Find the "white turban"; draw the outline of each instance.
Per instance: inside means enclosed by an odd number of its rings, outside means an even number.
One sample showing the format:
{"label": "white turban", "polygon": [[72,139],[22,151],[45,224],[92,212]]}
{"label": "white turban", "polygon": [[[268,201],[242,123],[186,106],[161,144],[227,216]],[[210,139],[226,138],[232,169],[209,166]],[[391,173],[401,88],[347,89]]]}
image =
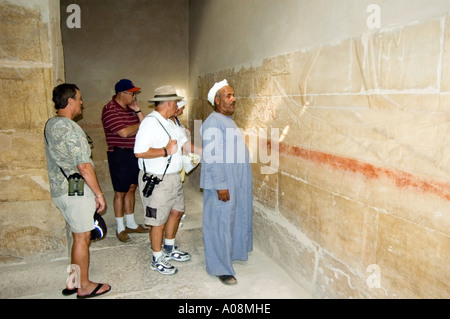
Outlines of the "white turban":
{"label": "white turban", "polygon": [[228,86],[228,83],[226,79],[223,80],[223,81],[215,83],[208,93],[208,100],[214,107],[214,101],[217,91],[226,86]]}

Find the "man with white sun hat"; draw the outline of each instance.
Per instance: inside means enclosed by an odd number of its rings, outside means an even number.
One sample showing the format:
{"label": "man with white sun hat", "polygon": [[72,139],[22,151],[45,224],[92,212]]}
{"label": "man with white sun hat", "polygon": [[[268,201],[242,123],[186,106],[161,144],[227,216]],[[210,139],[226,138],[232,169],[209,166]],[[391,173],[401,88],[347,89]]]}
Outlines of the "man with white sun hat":
{"label": "man with white sun hat", "polygon": [[184,98],[179,96],[173,86],[167,85],[155,89],[154,98],[148,101],[155,104],[155,110],[142,121],[137,134],[134,151],[135,155],[139,160],[139,183],[140,193],[144,206],[145,224],[151,227],[150,234],[151,247],[153,254],[151,269],[165,275],[175,274],[178,270],[168,260],[185,261],[190,260],[190,254],[179,250],[175,245],[175,239],[181,218],[185,211],[183,189],[180,177],[180,172],[183,166],[181,148],[187,140],[180,132],[178,128],[170,118],[174,116],[177,110],[177,103]]}

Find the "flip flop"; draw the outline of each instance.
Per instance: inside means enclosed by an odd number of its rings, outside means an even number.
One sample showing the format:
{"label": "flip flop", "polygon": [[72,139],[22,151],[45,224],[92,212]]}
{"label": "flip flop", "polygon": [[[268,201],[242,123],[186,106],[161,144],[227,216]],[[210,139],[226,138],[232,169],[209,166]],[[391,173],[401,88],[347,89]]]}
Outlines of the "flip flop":
{"label": "flip flop", "polygon": [[73,295],[71,294],[77,293],[78,288],[77,290],[77,288],[71,289],[66,288],[62,290],[62,294],[66,296]]}
{"label": "flip flop", "polygon": [[97,294],[97,291],[104,285],[101,283],[99,283],[95,289],[88,295],[82,296],[77,295],[78,300],[79,299],[83,299],[96,297],[104,294],[110,291],[111,290],[111,286],[109,286],[109,289],[103,292]]}

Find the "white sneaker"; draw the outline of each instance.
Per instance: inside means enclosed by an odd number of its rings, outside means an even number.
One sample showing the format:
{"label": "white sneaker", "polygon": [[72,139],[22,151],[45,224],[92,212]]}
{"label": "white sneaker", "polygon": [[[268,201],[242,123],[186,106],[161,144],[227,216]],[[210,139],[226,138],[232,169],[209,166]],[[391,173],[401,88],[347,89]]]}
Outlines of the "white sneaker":
{"label": "white sneaker", "polygon": [[150,266],[151,270],[156,270],[160,273],[164,275],[170,275],[174,274],[179,270],[171,264],[168,260],[164,254],[156,260],[155,261],[154,257],[152,258],[152,262]]}
{"label": "white sneaker", "polygon": [[179,247],[175,246],[170,252],[165,250],[164,247],[162,251],[166,258],[168,260],[172,259],[173,260],[181,262],[189,260],[191,257],[189,253],[181,251],[177,249]]}

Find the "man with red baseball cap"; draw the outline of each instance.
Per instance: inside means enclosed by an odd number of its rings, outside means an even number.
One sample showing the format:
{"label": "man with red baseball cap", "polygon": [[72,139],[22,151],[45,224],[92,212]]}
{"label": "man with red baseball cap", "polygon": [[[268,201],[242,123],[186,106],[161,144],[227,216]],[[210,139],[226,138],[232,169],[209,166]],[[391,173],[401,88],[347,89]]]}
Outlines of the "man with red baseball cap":
{"label": "man with red baseball cap", "polygon": [[130,240],[128,233],[149,233],[148,229],[140,225],[136,224],[134,217],[135,193],[138,183],[139,168],[137,159],[134,154],[135,137],[141,122],[145,117],[137,103],[136,96],[141,89],[137,87],[128,79],[122,79],[115,84],[115,94],[110,102],[104,106],[102,113],[102,121],[108,146],[107,154],[109,167],[113,188],[115,192],[113,204],[117,225],[116,237],[121,241],[126,242]]}
{"label": "man with red baseball cap", "polygon": [[141,90],[141,88],[134,86],[133,82],[127,79],[121,79],[120,81],[116,83],[115,88],[116,94],[120,93],[121,92],[137,92]]}

